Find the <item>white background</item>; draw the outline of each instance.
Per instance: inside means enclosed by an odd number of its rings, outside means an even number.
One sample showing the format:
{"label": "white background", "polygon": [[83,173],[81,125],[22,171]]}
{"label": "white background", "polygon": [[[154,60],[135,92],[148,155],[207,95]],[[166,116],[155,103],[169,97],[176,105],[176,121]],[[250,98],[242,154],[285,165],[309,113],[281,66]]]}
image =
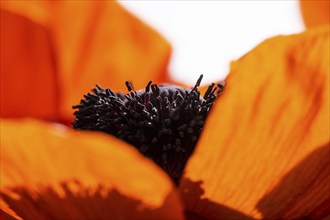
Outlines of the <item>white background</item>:
{"label": "white background", "polygon": [[169,66],[169,70],[173,79],[189,85],[193,85],[200,74],[204,74],[203,84],[223,80],[228,73],[230,62],[240,57],[267,38],[277,35],[284,34],[290,34],[300,32],[304,29],[299,7],[299,2],[286,0],[241,1],[161,1],[119,1],[122,5],[142,20],[162,34],[172,45],[173,51]]}

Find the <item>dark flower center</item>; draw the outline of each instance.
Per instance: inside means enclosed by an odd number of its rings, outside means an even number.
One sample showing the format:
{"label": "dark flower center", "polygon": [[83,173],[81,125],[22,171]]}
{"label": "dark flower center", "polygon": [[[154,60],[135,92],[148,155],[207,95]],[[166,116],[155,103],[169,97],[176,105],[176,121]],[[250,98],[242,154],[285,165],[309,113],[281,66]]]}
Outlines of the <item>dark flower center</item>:
{"label": "dark flower center", "polygon": [[126,82],[129,93],[125,95],[120,93],[117,94],[108,88],[104,89],[98,85],[93,89],[93,93],[87,93],[78,105],[72,107],[78,110],[73,113],[76,117],[72,124],[74,129],[79,130],[93,130],[102,131],[115,136],[129,143],[137,148],[142,154],[151,159],[170,175],[174,182],[178,184],[187,161],[194,149],[201,132],[207,116],[216,98],[221,94],[223,87],[221,84],[211,84],[202,98],[198,89],[203,76],[201,74],[193,89],[189,90],[184,88],[166,84],[158,86],[150,81],[144,90],[135,91],[131,83]]}

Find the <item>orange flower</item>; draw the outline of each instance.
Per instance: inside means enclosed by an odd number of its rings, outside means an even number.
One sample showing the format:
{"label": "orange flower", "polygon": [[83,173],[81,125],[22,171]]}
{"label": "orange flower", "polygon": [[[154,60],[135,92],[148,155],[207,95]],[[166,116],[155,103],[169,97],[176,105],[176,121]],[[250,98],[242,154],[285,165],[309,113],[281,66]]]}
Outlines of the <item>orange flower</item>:
{"label": "orange flower", "polygon": [[[167,175],[149,160],[139,154],[133,147],[114,137],[96,132],[75,133],[70,128],[48,121],[67,122],[72,120],[71,106],[79,101],[82,94],[98,83],[119,90],[125,80],[132,80],[139,89],[150,79],[161,82],[166,80],[166,65],[170,52],[169,44],[152,30],[123,10],[116,2],[34,2],[30,4],[1,1],[1,118],[1,147],[0,189],[1,218],[10,219],[196,219],[205,217],[211,219],[287,219],[300,218],[321,219],[330,215],[330,185],[329,66],[329,26],[319,27],[297,35],[276,37],[265,41],[233,64],[226,82],[226,90],[212,109],[194,153],[189,160],[178,188],[174,186]],[[137,78],[132,79],[132,73],[139,73]]]}

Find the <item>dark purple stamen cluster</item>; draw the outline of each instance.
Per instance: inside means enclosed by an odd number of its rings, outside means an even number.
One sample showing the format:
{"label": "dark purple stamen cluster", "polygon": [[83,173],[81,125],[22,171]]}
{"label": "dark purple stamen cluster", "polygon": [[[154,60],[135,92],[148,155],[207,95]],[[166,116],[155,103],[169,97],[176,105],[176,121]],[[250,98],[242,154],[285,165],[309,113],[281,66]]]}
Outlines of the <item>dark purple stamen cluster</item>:
{"label": "dark purple stamen cluster", "polygon": [[73,106],[74,109],[79,109],[74,113],[76,117],[72,124],[75,130],[93,130],[102,131],[118,137],[135,146],[141,153],[150,158],[170,175],[175,183],[178,183],[186,163],[189,157],[192,153],[199,137],[208,113],[215,100],[222,91],[223,86],[219,83],[216,87],[214,83],[210,85],[202,98],[198,89],[203,76],[201,75],[192,90],[190,90],[167,84],[158,86],[150,81],[144,90],[135,91],[131,83],[126,82],[129,94],[124,95],[115,93],[109,89],[103,89],[98,85],[92,90],[93,94],[89,93],[82,99],[79,105]]}

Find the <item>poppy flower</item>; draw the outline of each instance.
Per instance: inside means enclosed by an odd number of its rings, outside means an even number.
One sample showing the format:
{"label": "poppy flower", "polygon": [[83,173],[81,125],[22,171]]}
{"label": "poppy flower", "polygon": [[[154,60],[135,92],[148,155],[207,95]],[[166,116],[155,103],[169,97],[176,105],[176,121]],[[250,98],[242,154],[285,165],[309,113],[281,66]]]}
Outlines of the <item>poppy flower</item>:
{"label": "poppy flower", "polygon": [[[97,82],[116,91],[124,90],[122,81],[132,80],[137,88],[143,88],[146,82],[169,82],[166,72],[166,66],[170,52],[169,44],[158,34],[121,8],[117,3],[104,1],[92,2],[38,2],[18,4],[10,1],[2,1],[1,6],[1,54],[1,173],[0,190],[1,217],[5,219],[233,219],[315,219],[330,218],[330,185],[329,70],[329,26],[319,26],[295,35],[274,37],[265,41],[238,60],[232,63],[225,90],[212,107],[194,151],[187,163],[178,186],[174,185],[168,175],[153,162],[139,153],[134,147],[114,136],[94,131],[76,132],[64,125],[73,120],[72,105],[77,103]],[[138,78],[131,79],[131,72],[138,73]]]}

